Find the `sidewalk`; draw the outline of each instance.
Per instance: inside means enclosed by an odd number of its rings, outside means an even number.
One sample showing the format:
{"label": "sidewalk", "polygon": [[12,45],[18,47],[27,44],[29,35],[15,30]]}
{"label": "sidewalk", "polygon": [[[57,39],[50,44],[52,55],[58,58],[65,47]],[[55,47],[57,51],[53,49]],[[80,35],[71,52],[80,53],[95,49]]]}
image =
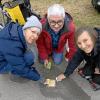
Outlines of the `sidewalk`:
{"label": "sidewalk", "polygon": [[[38,82],[30,81],[32,80],[27,80],[16,82],[14,82],[10,80],[10,76],[8,74],[2,75],[0,75],[0,100],[99,100],[100,96],[99,97],[100,92],[97,93],[99,94],[94,93],[91,88],[87,85],[88,83],[78,76],[78,78],[76,73],[75,72],[72,76],[71,74],[71,78],[68,78],[62,82],[59,82],[55,88],[49,88],[44,86]],[[64,71],[67,65],[65,61],[60,65],[58,66],[53,65],[51,71],[44,69],[43,65],[37,63],[36,65],[35,65],[43,77],[49,78],[53,79],[60,73]],[[83,91],[83,86],[85,86],[86,84],[86,87]],[[83,85],[81,84],[84,83]],[[89,92],[88,90],[89,88]]]}

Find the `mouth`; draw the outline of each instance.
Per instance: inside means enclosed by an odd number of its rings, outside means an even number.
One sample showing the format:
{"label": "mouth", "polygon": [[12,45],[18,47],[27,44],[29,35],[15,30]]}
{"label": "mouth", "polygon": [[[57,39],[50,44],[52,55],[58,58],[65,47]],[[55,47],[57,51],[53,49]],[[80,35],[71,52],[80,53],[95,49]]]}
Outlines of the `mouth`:
{"label": "mouth", "polygon": [[35,41],[32,39],[28,42],[31,44]]}
{"label": "mouth", "polygon": [[84,52],[90,53],[92,51],[88,48],[82,50],[86,51]]}
{"label": "mouth", "polygon": [[58,32],[60,30],[58,28],[54,28],[55,32]]}

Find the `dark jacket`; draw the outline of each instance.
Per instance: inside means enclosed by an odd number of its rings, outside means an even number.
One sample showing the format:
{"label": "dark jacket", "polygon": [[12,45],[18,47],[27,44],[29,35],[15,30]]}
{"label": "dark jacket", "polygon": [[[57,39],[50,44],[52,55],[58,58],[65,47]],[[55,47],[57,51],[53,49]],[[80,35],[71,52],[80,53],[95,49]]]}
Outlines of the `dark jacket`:
{"label": "dark jacket", "polygon": [[76,49],[74,43],[74,38],[75,26],[73,22],[72,17],[67,13],[66,12],[65,23],[63,29],[63,30],[59,39],[58,43],[58,47],[54,49],[53,50],[52,44],[52,39],[50,33],[48,33],[49,23],[48,25],[47,17],[46,17],[41,20],[43,26],[43,30],[39,37],[38,42],[37,40],[37,45],[39,53],[39,57],[44,60],[49,58],[47,57],[52,54],[53,51],[57,52],[58,53],[62,53],[64,50],[65,45],[68,39],[69,51],[69,52],[66,51],[65,57],[69,59],[70,60],[76,51]]}
{"label": "dark jacket", "polygon": [[7,24],[7,26],[5,26],[5,28],[1,31],[0,32],[0,73],[4,72],[5,71],[13,71],[13,68],[18,70],[22,70],[27,67],[31,67],[32,64],[34,64],[34,56],[32,52],[31,51],[27,51],[27,48],[24,36],[23,35],[22,27],[19,24],[11,22],[12,23]]}
{"label": "dark jacket", "polygon": [[65,76],[68,76],[73,73],[73,72],[84,59],[88,65],[89,66],[93,67],[97,67],[100,68],[100,35],[99,37],[100,33],[99,34],[100,30],[95,29],[98,31],[98,36],[94,49],[92,50],[91,55],[87,55],[86,53],[79,49],[77,51],[70,62],[69,62],[67,67],[64,73]]}

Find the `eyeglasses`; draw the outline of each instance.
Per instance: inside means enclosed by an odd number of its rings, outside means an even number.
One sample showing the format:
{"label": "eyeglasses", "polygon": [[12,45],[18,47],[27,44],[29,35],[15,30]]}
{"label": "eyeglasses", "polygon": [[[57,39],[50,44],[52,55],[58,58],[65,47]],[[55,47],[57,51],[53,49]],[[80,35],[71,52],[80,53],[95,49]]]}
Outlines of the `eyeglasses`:
{"label": "eyeglasses", "polygon": [[65,20],[60,20],[56,21],[52,20],[49,20],[49,24],[52,26],[55,26],[57,24],[59,26],[63,25],[64,21]]}

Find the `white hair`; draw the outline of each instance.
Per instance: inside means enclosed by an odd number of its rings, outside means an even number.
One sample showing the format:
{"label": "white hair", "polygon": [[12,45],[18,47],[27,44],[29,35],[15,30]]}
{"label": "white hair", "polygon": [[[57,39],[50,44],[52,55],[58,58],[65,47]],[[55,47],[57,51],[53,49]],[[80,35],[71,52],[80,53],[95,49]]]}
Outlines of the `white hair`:
{"label": "white hair", "polygon": [[47,18],[48,17],[52,15],[56,15],[63,16],[64,19],[65,15],[65,12],[64,7],[59,4],[55,4],[51,6],[48,8],[47,14]]}

